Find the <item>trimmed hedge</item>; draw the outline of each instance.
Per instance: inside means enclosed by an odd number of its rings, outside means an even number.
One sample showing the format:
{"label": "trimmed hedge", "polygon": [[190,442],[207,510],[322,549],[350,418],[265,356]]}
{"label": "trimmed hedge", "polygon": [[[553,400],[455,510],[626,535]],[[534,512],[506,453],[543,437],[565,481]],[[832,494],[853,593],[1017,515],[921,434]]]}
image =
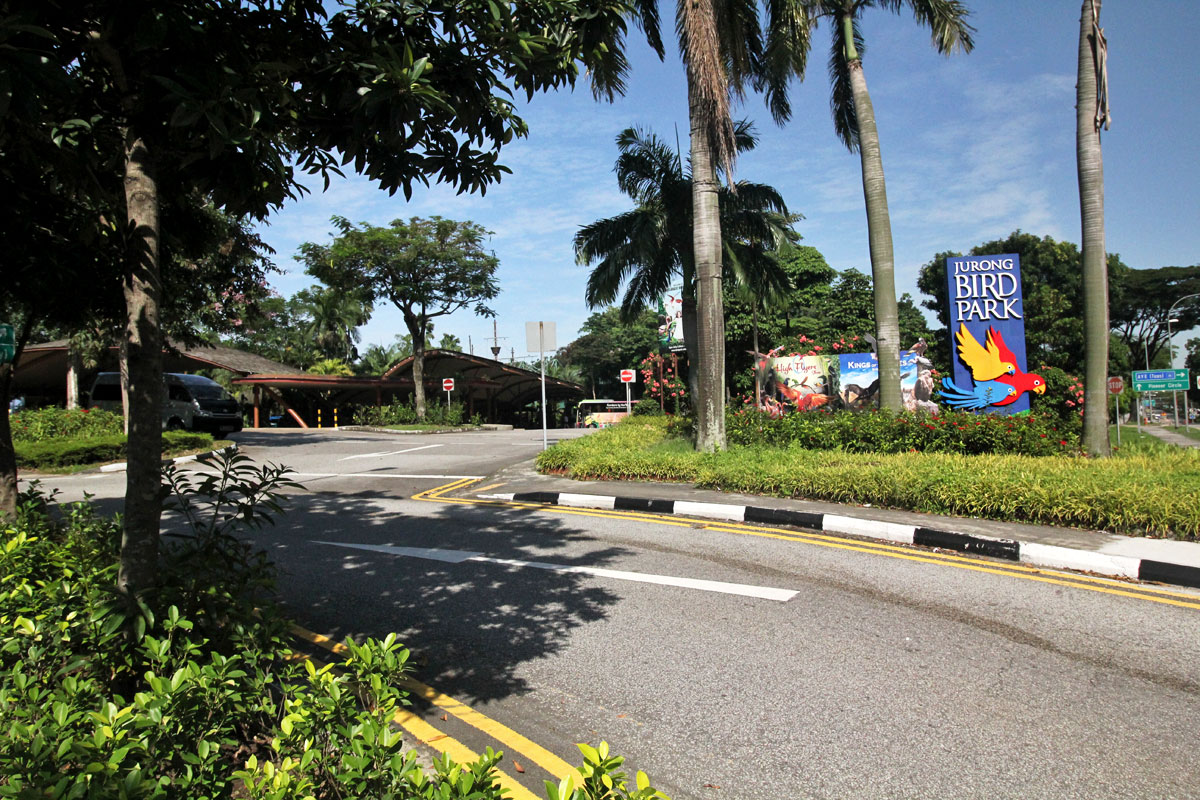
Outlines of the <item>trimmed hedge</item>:
{"label": "trimmed hedge", "polygon": [[637,417],[583,438],[557,444],[538,457],[538,471],[564,473],[575,479],[661,480],[691,482],[702,488],[765,495],[878,506],[952,515],[1107,530],[1117,533],[1200,540],[1200,449],[1178,449],[1153,453],[1130,453],[1107,459],[1057,456],[1035,457],[1003,454],[971,455],[948,453],[857,453],[789,447],[733,446],[725,452],[709,454],[694,453],[686,440],[671,437],[666,419]]}
{"label": "trimmed hedge", "polygon": [[[54,469],[80,465],[103,463],[126,459],[126,437],[122,434],[76,439],[56,439],[31,442],[13,442],[18,466],[28,469]],[[201,449],[212,446],[213,437],[206,433],[181,431],[164,431],[163,436],[163,454],[167,455],[184,451]]]}
{"label": "trimmed hedge", "polygon": [[810,449],[887,453],[932,452],[973,454],[1000,453],[1042,456],[1079,454],[1081,426],[1078,417],[1065,419],[1052,414],[1004,415],[979,415],[967,412],[947,412],[934,416],[921,412],[892,412],[814,411],[789,414],[776,418],[755,409],[741,409],[727,414],[727,431],[729,444],[781,447],[794,444]]}
{"label": "trimmed hedge", "polygon": [[108,435],[120,435],[123,431],[123,417],[119,414],[97,409],[65,409],[51,408],[21,411],[9,417],[13,442],[36,442],[54,438],[90,438]]}

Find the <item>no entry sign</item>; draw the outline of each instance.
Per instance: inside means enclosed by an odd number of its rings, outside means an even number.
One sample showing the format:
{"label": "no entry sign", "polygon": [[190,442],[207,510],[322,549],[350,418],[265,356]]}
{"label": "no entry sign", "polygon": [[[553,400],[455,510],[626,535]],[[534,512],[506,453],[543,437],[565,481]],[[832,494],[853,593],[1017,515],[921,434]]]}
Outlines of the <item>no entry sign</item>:
{"label": "no entry sign", "polygon": [[1110,376],[1107,381],[1108,391],[1115,395],[1120,394],[1124,391],[1125,383],[1122,376]]}
{"label": "no entry sign", "polygon": [[624,369],[619,372],[620,381],[623,383],[631,383],[636,382],[636,371],[633,369]]}
{"label": "no entry sign", "polygon": [[442,382],[443,390],[449,392],[454,390],[455,386],[455,382],[453,378],[445,378]]}

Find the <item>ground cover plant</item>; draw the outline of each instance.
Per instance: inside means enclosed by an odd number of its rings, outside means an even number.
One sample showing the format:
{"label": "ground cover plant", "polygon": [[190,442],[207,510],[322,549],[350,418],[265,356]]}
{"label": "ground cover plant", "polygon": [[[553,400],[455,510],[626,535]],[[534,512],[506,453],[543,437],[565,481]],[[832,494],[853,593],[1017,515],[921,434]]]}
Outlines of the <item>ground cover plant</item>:
{"label": "ground cover plant", "polygon": [[[0,765],[0,798],[118,798],[294,800],[345,800],[389,797],[398,800],[501,800],[492,771],[502,756],[489,750],[474,763],[456,764],[444,757],[425,770],[391,725],[392,715],[407,700],[395,683],[408,669],[408,651],[392,636],[359,644],[346,639],[347,657],[334,668],[295,658],[286,637],[288,624],[273,603],[273,570],[263,554],[233,534],[270,523],[282,509],[282,489],[295,486],[286,467],[254,464],[241,454],[208,458],[214,470],[193,474],[168,465],[164,470],[164,489],[171,497],[156,585],[135,599],[115,594],[121,522],[100,516],[85,502],[58,509],[35,488],[22,495],[18,516],[0,521]],[[551,800],[647,800],[662,797],[639,772],[632,787],[619,770],[622,760],[601,748],[583,747],[582,786],[547,786]]]}
{"label": "ground cover plant", "polygon": [[[127,456],[127,437],[120,433],[80,438],[55,438],[32,441],[14,442],[14,448],[18,466],[25,469],[40,470],[53,470],[125,460]],[[214,441],[212,435],[201,432],[174,431],[164,431],[162,435],[162,450],[164,457],[211,449]]]}
{"label": "ground cover plant", "polygon": [[123,430],[123,417],[119,414],[97,409],[66,409],[52,407],[34,410],[23,410],[12,415],[10,419],[13,443],[45,441],[54,438],[86,438],[121,434]]}
{"label": "ground cover plant", "polygon": [[418,417],[415,405],[397,402],[384,406],[369,406],[358,409],[355,414],[356,424],[418,430],[427,430],[468,425],[478,426],[480,422],[479,414],[467,419],[466,407],[462,403],[440,404],[431,404],[427,406],[423,421]]}
{"label": "ground cover plant", "polygon": [[994,453],[971,455],[960,452],[867,452],[808,448],[796,443],[783,446],[735,445],[714,455],[691,452],[682,421],[659,417],[632,417],[612,427],[580,439],[561,442],[538,456],[538,470],[566,474],[575,479],[680,480],[716,490],[878,506],[952,515],[1098,529],[1120,533],[1200,540],[1200,450],[1186,449],[1120,451],[1117,458],[1099,459],[1059,455],[1037,456]]}

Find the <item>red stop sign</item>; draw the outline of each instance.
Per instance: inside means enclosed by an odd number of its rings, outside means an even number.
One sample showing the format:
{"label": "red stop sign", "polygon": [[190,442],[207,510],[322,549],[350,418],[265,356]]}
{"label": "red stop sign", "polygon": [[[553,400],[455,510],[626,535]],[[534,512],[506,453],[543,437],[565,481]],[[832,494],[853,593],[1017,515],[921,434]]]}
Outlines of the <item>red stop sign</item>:
{"label": "red stop sign", "polygon": [[632,369],[622,369],[619,376],[622,383],[631,383],[636,382],[636,371]]}
{"label": "red stop sign", "polygon": [[445,378],[442,382],[443,390],[449,392],[454,390],[455,382],[453,378]]}
{"label": "red stop sign", "polygon": [[1111,394],[1120,394],[1123,390],[1125,385],[1124,380],[1121,376],[1113,376],[1108,378],[1107,383],[1108,389]]}

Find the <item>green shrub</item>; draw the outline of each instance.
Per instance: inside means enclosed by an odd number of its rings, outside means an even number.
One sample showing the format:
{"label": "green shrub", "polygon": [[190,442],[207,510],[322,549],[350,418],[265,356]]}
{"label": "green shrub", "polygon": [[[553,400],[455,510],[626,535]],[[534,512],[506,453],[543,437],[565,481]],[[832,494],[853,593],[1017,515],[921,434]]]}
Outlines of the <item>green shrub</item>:
{"label": "green shrub", "polygon": [[[121,528],[118,520],[99,518],[85,502],[66,507],[60,521],[48,516],[46,498],[26,491],[16,520],[0,529],[0,765],[0,798],[250,798],[254,800],[325,800],[384,797],[438,800],[501,800],[492,771],[502,756],[489,750],[476,763],[461,765],[440,758],[428,774],[417,765],[414,752],[401,752],[401,736],[390,724],[406,693],[394,685],[407,669],[408,652],[390,636],[382,641],[346,642],[350,655],[339,672],[307,662],[298,670],[285,639],[287,625],[271,602],[273,570],[262,555],[231,535],[238,526],[267,524],[280,509],[279,489],[292,485],[286,467],[254,465],[241,455],[210,457],[214,472],[185,473],[168,466],[164,479],[174,498],[166,524],[183,531],[165,536],[158,585],[134,600],[114,593]],[[646,800],[660,796],[640,773],[633,791],[603,744],[594,759],[585,749],[585,787],[551,794],[557,800]]]}
{"label": "green shrub", "polygon": [[631,413],[634,416],[663,416],[665,412],[657,399],[647,396],[642,398],[634,405]]}
{"label": "green shrub", "polygon": [[795,412],[776,418],[751,407],[729,412],[727,416],[727,434],[730,445],[785,447],[795,445],[809,449],[883,453],[932,452],[975,454],[1004,453],[1037,456],[1075,454],[1079,453],[1080,427],[1078,420],[1063,419],[1055,415],[1026,414],[1013,416],[947,412],[934,416],[919,412],[892,413],[887,411],[825,411]]}
{"label": "green shrub", "polygon": [[[85,439],[64,439],[14,443],[18,466],[30,469],[56,469],[65,467],[119,461],[127,458],[126,437],[122,434],[111,434]],[[166,431],[162,434],[164,455],[209,447],[213,444],[212,436],[204,432]]]}
{"label": "green shrub", "polygon": [[35,410],[24,410],[12,415],[10,421],[13,442],[39,442],[60,438],[87,438],[123,434],[123,417],[119,414],[97,409],[78,409],[44,408]]}
{"label": "green shrub", "polygon": [[[415,406],[410,403],[398,403],[377,407],[370,406],[359,408],[355,414],[355,421],[359,424],[375,426],[414,425],[421,422],[417,416]],[[460,403],[453,403],[449,406],[435,402],[427,402],[424,424],[452,427],[461,426],[466,418],[466,407]],[[476,424],[474,417],[471,424]]]}
{"label": "green shrub", "polygon": [[[1128,534],[1200,540],[1200,450],[1179,448],[1153,453],[1125,453],[1110,459],[1090,459],[1074,456],[973,455],[950,452],[869,453],[809,448],[799,441],[784,447],[733,445],[725,453],[697,454],[686,439],[673,438],[666,418],[634,418],[586,437],[559,443],[538,456],[538,471],[564,473],[575,479],[680,480],[716,490],[879,506],[961,516],[1099,529]],[[927,429],[916,436],[936,435]]]}

